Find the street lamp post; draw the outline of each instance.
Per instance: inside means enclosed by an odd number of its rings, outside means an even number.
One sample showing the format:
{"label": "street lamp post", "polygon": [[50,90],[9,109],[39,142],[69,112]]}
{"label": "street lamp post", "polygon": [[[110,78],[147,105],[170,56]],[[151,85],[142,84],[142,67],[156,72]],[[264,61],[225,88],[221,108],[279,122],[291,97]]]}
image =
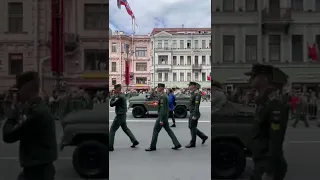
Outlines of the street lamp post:
{"label": "street lamp post", "polygon": [[156,73],[155,66],[156,68],[155,61],[155,36],[153,35],[152,34],[153,38],[153,48],[152,46],[153,50],[153,87],[155,88],[156,87],[155,82],[155,71]]}

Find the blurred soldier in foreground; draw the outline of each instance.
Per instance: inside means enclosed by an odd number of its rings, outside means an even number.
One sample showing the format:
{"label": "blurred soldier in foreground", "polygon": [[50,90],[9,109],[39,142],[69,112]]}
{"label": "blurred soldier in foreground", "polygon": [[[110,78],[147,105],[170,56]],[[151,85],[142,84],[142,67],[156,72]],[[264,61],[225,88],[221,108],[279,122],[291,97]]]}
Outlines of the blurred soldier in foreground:
{"label": "blurred soldier in foreground", "polygon": [[181,146],[174,133],[171,129],[169,125],[168,119],[169,115],[169,110],[168,97],[166,93],[164,93],[164,91],[165,85],[160,83],[159,83],[157,89],[159,93],[158,108],[158,117],[156,121],[153,129],[153,133],[151,142],[150,147],[145,150],[148,151],[155,151],[156,149],[157,141],[159,133],[161,130],[163,126],[164,128],[172,140],[174,147],[172,147],[173,150],[177,150],[182,147]]}
{"label": "blurred soldier in foreground", "polygon": [[19,156],[20,163],[24,171],[19,175],[18,180],[53,180],[55,176],[55,170],[53,162],[57,160],[58,155],[56,138],[55,123],[46,104],[39,96],[39,77],[37,72],[26,72],[16,78],[16,84],[18,92],[18,103],[21,104],[20,109],[16,106],[13,107],[8,119],[5,123],[3,129],[3,141],[7,143],[12,143],[20,141]]}
{"label": "blurred soldier in foreground", "polygon": [[198,88],[200,88],[200,84],[199,84],[195,82],[190,82],[189,85],[189,89],[191,90],[190,105],[189,109],[190,113],[188,125],[191,133],[191,140],[189,144],[184,147],[189,148],[197,147],[196,146],[196,137],[198,136],[202,139],[202,143],[203,145],[208,138],[208,136],[207,136],[197,128],[199,117],[200,119],[201,114],[199,109],[200,107],[201,98],[201,94],[199,93]]}
{"label": "blurred soldier in foreground", "polygon": [[127,100],[123,94],[121,92],[121,86],[122,85],[118,84],[114,86],[114,93],[115,95],[111,98],[110,102],[110,106],[115,108],[116,117],[115,118],[110,128],[109,143],[109,151],[113,151],[114,149],[114,140],[116,131],[118,130],[120,126],[125,133],[130,139],[133,144],[132,144],[131,148],[135,148],[139,143],[131,131],[128,127],[126,122],[127,104]]}
{"label": "blurred soldier in foreground", "polygon": [[214,113],[218,111],[226,104],[227,100],[222,88],[221,84],[217,81],[212,80],[211,83],[211,90],[212,96],[211,109],[212,113]]}
{"label": "blurred soldier in foreground", "polygon": [[268,65],[254,64],[252,68],[251,72],[245,73],[245,75],[250,76],[250,83],[253,89],[257,90],[259,94],[255,101],[257,105],[255,119],[253,126],[253,134],[252,141],[253,145],[252,150],[254,165],[253,173],[250,180],[283,180],[287,171],[287,164],[283,152],[283,144],[286,132],[289,113],[289,108],[286,102],[281,98],[277,98],[276,91],[282,88],[287,82],[288,76],[279,69]]}

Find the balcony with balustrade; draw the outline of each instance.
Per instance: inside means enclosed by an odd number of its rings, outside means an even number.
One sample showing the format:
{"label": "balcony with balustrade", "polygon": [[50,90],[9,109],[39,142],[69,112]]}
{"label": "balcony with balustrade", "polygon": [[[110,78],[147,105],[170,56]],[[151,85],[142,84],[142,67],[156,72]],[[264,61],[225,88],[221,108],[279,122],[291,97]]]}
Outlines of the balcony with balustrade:
{"label": "balcony with balustrade", "polygon": [[293,21],[291,8],[264,8],[262,12],[262,28],[263,34],[268,33],[266,32],[281,33],[283,32],[287,34],[289,30],[290,26],[292,22]]}

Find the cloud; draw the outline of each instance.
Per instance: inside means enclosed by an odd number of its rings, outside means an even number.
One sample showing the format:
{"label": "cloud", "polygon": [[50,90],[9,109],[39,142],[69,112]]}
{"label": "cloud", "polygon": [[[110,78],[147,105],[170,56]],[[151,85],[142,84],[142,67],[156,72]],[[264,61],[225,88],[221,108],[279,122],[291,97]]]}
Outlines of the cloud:
{"label": "cloud", "polygon": [[[151,33],[153,28],[177,28],[182,27],[183,24],[185,28],[211,28],[211,0],[128,0],[130,6],[136,18],[136,23],[139,25],[136,28],[136,34],[146,34]],[[117,1],[115,0],[110,1],[109,14],[109,26],[113,31],[115,30],[122,31],[128,34],[132,34],[132,24],[131,17],[128,15],[124,6],[121,6],[121,10],[117,8]]]}

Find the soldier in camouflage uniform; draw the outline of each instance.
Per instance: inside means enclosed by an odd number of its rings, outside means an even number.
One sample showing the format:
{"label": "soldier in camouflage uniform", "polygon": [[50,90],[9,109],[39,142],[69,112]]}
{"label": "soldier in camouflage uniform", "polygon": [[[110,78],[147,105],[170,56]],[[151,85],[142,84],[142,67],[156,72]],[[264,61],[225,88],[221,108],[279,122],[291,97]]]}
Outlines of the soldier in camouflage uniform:
{"label": "soldier in camouflage uniform", "polygon": [[122,129],[125,133],[130,139],[133,144],[132,144],[131,148],[135,148],[139,143],[131,131],[127,126],[126,120],[127,106],[127,100],[123,94],[121,92],[121,86],[122,85],[118,84],[114,86],[115,91],[114,89],[115,96],[112,97],[110,101],[110,106],[113,107],[115,106],[115,110],[116,116],[112,124],[110,129],[109,142],[109,151],[113,151],[114,149],[114,140],[115,134],[119,127],[121,126]]}
{"label": "soldier in camouflage uniform", "polygon": [[171,129],[169,125],[168,119],[169,115],[169,111],[168,96],[164,91],[165,85],[160,83],[158,85],[159,98],[158,103],[158,117],[156,121],[153,129],[153,133],[151,142],[150,147],[145,150],[148,151],[154,151],[156,150],[156,146],[159,133],[161,130],[163,126],[164,128],[172,140],[174,147],[172,147],[173,150],[177,150],[182,147],[181,146],[174,133]]}
{"label": "soldier in camouflage uniform", "polygon": [[189,148],[197,147],[196,146],[196,137],[198,136],[202,139],[202,143],[203,145],[208,138],[208,136],[207,136],[197,128],[199,117],[200,119],[201,114],[199,108],[200,108],[201,96],[201,95],[198,90],[198,86],[200,89],[200,85],[198,83],[194,82],[190,82],[189,84],[189,88],[192,92],[191,93],[190,101],[190,105],[189,109],[190,113],[188,125],[189,128],[191,133],[191,140],[189,144],[184,147]]}
{"label": "soldier in camouflage uniform", "polygon": [[288,76],[279,69],[269,65],[254,64],[252,68],[251,72],[245,73],[245,75],[250,76],[250,83],[253,89],[257,90],[259,94],[255,101],[257,105],[255,119],[253,124],[252,151],[252,155],[254,163],[253,174],[252,172],[251,180],[283,180],[287,171],[287,164],[283,152],[283,144],[286,132],[289,113],[289,108],[288,103],[281,98],[277,98],[276,91],[280,89],[287,82]]}

